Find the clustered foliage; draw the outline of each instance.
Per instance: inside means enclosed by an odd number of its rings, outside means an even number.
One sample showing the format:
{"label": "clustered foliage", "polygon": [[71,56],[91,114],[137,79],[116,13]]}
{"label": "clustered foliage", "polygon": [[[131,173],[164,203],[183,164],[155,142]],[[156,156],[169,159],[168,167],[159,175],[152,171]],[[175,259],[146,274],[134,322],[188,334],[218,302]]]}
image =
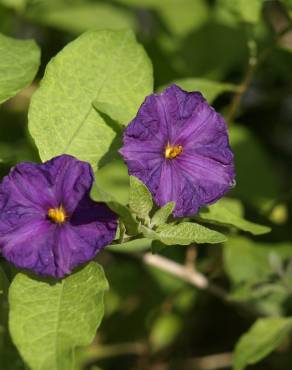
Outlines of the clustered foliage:
{"label": "clustered foliage", "polygon": [[[292,118],[287,91],[291,91],[291,20],[292,4],[290,0],[113,0],[0,0],[0,176],[0,368],[4,370],[93,370],[210,369],[229,368],[241,370],[258,363],[257,369],[286,370],[292,360],[290,337],[292,330],[292,242],[289,228],[291,188],[289,137],[285,122]],[[23,128],[27,120],[28,132]]]}

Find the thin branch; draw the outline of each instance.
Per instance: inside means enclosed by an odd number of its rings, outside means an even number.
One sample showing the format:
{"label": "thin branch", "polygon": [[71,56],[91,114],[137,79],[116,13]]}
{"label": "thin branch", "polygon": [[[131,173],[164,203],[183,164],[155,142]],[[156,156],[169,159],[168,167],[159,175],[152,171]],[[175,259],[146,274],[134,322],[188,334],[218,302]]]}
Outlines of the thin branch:
{"label": "thin branch", "polygon": [[256,52],[255,42],[252,40],[249,41],[248,45],[250,52],[248,64],[248,68],[241,83],[238,88],[237,92],[234,96],[231,102],[229,110],[226,116],[226,120],[229,125],[232,123],[238,110],[243,96],[249,87],[252,80],[257,69],[270,54],[274,49],[274,48],[281,39],[287,32],[291,31],[291,25],[290,25],[284,29],[276,35],[274,44],[272,46],[268,47],[261,52],[257,57]]}
{"label": "thin branch", "polygon": [[232,354],[230,353],[219,353],[221,354],[207,355],[209,356],[199,357],[195,358],[186,360],[184,364],[184,368],[192,369],[205,370],[216,370],[226,368],[228,368],[232,366]]}
{"label": "thin branch", "polygon": [[197,250],[195,245],[189,245],[186,251],[185,264],[186,268],[187,268],[192,271],[195,269],[195,264],[197,256]]}
{"label": "thin branch", "polygon": [[154,255],[150,253],[146,253],[142,258],[144,263],[151,266],[156,267],[189,283],[201,290],[207,290],[222,299],[228,301],[227,294],[225,290],[218,286],[210,283],[208,279],[201,273],[195,270],[192,270],[186,267],[159,255]]}

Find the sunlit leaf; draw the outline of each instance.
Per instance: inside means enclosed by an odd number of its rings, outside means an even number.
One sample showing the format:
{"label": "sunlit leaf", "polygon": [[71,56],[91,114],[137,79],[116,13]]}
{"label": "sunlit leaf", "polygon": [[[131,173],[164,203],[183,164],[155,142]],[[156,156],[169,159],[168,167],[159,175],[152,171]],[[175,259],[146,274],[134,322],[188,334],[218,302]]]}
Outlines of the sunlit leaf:
{"label": "sunlit leaf", "polygon": [[[33,96],[29,112],[29,129],[39,150],[42,161],[63,153],[68,153],[90,162],[95,167],[110,149],[117,134],[111,126],[107,123],[106,118],[97,112],[92,105],[96,101],[104,103],[108,102],[114,106],[124,106],[127,110],[129,120],[133,117],[144,98],[152,89],[152,71],[151,64],[144,50],[136,41],[132,31],[92,31],[84,34],[64,48],[48,65],[40,87]],[[113,147],[116,153],[117,148]]]}
{"label": "sunlit leaf", "polygon": [[96,262],[92,262],[84,268],[58,282],[41,281],[21,273],[17,274],[11,285],[9,293],[10,310],[9,323],[11,336],[22,357],[32,370],[71,370],[74,366],[74,352],[76,347],[90,344],[93,339],[103,316],[103,296],[108,287],[102,268]]}
{"label": "sunlit leaf", "polygon": [[243,218],[238,216],[230,210],[225,206],[224,199],[221,200],[214,204],[205,208],[201,209],[198,215],[199,219],[209,222],[213,223],[226,225],[233,226],[241,230],[248,232],[255,235],[259,235],[267,233],[271,231],[269,227],[261,225],[248,221]]}
{"label": "sunlit leaf", "polygon": [[130,180],[130,190],[129,203],[130,207],[135,214],[139,217],[143,219],[147,219],[149,217],[149,213],[151,210],[153,206],[152,196],[146,186],[137,178],[131,175]]}

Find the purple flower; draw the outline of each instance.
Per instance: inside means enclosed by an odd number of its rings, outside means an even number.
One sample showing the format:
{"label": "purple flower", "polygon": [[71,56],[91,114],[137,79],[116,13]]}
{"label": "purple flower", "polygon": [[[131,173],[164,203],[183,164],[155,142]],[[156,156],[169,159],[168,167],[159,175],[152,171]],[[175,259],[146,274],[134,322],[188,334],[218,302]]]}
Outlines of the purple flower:
{"label": "purple flower", "polygon": [[40,275],[49,275],[60,278],[71,272],[73,268],[94,258],[97,253],[114,239],[117,226],[116,216],[106,205],[94,202],[90,199],[89,194],[94,178],[92,170],[88,163],[80,161],[70,155],[61,155],[41,164],[37,164],[26,162],[19,164],[12,169],[9,175],[5,177],[0,185],[0,249],[4,257],[18,267],[29,269]]}
{"label": "purple flower", "polygon": [[154,94],[147,97],[139,110],[137,115],[125,130],[124,137],[124,145],[120,152],[128,165],[129,173],[139,178],[149,189],[158,205],[162,206],[171,201],[176,201],[174,216],[180,217],[194,215],[200,207],[215,202],[227,192],[234,184],[234,174],[233,156],[229,143],[226,124],[222,116],[209,106],[201,94],[197,92],[187,93],[176,85],[172,85],[159,95]]}

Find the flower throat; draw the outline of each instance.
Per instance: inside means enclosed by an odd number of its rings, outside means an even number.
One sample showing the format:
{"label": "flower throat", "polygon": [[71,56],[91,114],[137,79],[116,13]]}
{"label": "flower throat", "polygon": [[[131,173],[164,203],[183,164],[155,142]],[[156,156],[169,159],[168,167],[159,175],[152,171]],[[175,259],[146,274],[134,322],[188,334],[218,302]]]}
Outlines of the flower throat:
{"label": "flower throat", "polygon": [[182,145],[172,146],[168,143],[166,147],[165,148],[165,158],[170,159],[176,158],[178,156],[182,153],[183,149]]}
{"label": "flower throat", "polygon": [[55,223],[60,224],[64,223],[65,222],[67,217],[64,207],[62,205],[57,208],[50,208],[48,211],[47,215],[50,220]]}

